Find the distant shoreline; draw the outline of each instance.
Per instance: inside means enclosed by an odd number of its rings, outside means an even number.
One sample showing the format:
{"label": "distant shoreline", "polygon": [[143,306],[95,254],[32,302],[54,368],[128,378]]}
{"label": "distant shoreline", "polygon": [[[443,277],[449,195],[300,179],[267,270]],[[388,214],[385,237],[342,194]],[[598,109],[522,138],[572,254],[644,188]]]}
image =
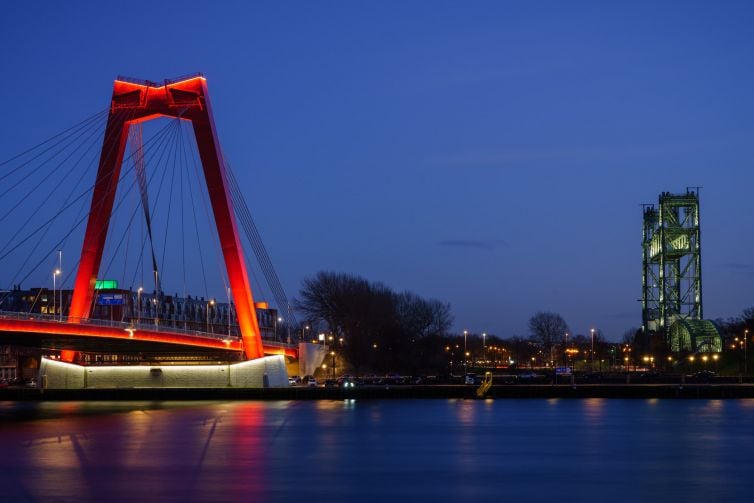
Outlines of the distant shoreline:
{"label": "distant shoreline", "polygon": [[[61,389],[9,388],[0,390],[0,401],[56,401],[187,400],[331,400],[356,399],[476,399],[477,386],[451,385],[373,385],[347,389],[294,387],[283,388],[134,388],[65,390]],[[485,397],[490,399],[523,398],[562,398],[581,399],[585,398],[624,399],[731,399],[754,398],[754,384],[611,384],[543,385],[493,385]]]}

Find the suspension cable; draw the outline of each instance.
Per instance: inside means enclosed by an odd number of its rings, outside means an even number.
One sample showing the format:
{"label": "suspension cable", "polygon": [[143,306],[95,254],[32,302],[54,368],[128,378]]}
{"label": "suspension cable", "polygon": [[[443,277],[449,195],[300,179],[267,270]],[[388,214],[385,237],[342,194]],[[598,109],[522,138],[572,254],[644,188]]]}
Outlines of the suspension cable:
{"label": "suspension cable", "polygon": [[[65,135],[74,131],[81,127],[85,127],[86,124],[91,121],[95,121],[102,115],[109,113],[109,108],[100,111],[63,131],[24,151],[4,161],[0,162],[0,167],[20,158],[30,153],[58,137]],[[0,181],[9,176],[59,144],[66,138],[63,139],[39,153],[38,155],[24,162],[4,175],[0,176]]]}
{"label": "suspension cable", "polygon": [[[0,256],[0,260],[4,259],[39,231],[49,226],[59,216],[57,215],[44,222],[17,244]],[[70,229],[52,248],[53,251],[58,248],[87,218],[89,214],[85,214],[81,219],[75,220]],[[145,143],[151,150],[155,144],[157,144],[159,139],[163,138],[169,130],[170,123],[159,131]],[[61,209],[61,213],[69,208],[94,188],[93,184],[87,191],[80,194],[72,201],[64,205]],[[44,262],[45,258],[43,258],[20,280],[23,282]],[[120,182],[132,169],[128,168],[121,173]],[[72,276],[72,272],[67,274],[63,279],[62,285]],[[109,188],[107,192],[101,196],[104,198],[108,196],[112,188]],[[127,192],[128,193],[133,187],[133,182]],[[80,257],[76,264],[76,268],[80,261]],[[18,272],[14,281],[14,283],[18,275]],[[124,160],[130,160],[130,157]],[[101,232],[105,232],[104,228]],[[47,256],[52,252],[48,252]],[[111,152],[106,154],[108,156]],[[96,201],[91,202],[96,203]]]}
{"label": "suspension cable", "polygon": [[263,272],[280,308],[286,310],[288,318],[286,321],[290,321],[289,326],[297,324],[296,318],[291,305],[288,300],[279,278],[276,273],[260,235],[249,210],[231,167],[227,162],[226,167],[227,180],[231,189],[231,196],[233,200],[236,211],[243,226],[248,239],[262,268]]}

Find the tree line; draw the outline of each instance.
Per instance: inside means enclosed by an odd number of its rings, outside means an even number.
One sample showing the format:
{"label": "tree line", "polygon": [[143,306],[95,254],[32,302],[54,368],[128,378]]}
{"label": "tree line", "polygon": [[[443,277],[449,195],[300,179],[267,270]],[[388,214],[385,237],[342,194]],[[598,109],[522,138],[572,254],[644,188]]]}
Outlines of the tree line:
{"label": "tree line", "polygon": [[[640,342],[641,329],[632,328],[624,334],[622,343],[608,343],[599,329],[585,334],[573,334],[561,315],[553,312],[537,312],[529,319],[527,335],[502,338],[492,334],[467,334],[449,333],[453,323],[450,305],[435,299],[425,299],[411,292],[397,292],[379,282],[371,282],[357,275],[323,271],[304,281],[297,304],[305,316],[310,335],[325,333],[332,342],[343,367],[360,374],[371,372],[398,372],[405,375],[459,373],[469,368],[498,367],[502,366],[535,367],[554,365],[599,370],[621,365],[641,363],[646,355],[663,356]],[[741,316],[725,320],[714,320],[723,335],[724,349],[740,347],[745,333],[754,344],[754,307],[742,311]]]}
{"label": "tree line", "polygon": [[300,292],[299,309],[304,312],[313,329],[325,331],[332,336],[338,350],[355,372],[360,373],[370,371],[400,371],[413,374],[425,372],[438,363],[438,345],[453,323],[449,304],[432,299],[425,299],[411,292],[395,292],[384,284],[372,282],[356,275],[323,271],[305,280]]}
{"label": "tree line", "polygon": [[[566,334],[570,328],[558,313],[538,312],[529,319],[530,334],[526,337],[518,336],[506,339],[493,335],[449,333],[454,320],[449,304],[433,299],[426,299],[410,292],[396,292],[380,282],[371,282],[359,276],[345,273],[323,271],[303,281],[297,308],[304,313],[311,336],[316,340],[316,334],[324,333],[347,368],[356,373],[379,372],[398,372],[406,375],[458,373],[470,366],[540,366],[554,362],[559,365],[575,363],[568,360],[565,351]],[[567,340],[571,358],[590,358],[591,337],[582,335],[570,335]],[[608,350],[601,334],[598,330],[595,334],[595,355],[607,356]]]}

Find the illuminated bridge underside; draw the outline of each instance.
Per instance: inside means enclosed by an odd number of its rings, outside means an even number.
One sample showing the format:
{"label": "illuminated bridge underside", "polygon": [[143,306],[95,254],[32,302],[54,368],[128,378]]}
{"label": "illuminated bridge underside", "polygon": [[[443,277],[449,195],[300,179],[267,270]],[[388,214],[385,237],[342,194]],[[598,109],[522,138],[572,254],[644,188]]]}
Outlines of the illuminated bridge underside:
{"label": "illuminated bridge underside", "polygon": [[[83,323],[60,322],[31,319],[0,319],[0,343],[9,343],[21,345],[30,345],[46,349],[89,351],[103,353],[110,351],[114,352],[165,351],[173,353],[190,353],[213,354],[225,360],[239,360],[244,350],[242,342],[238,339],[222,339],[177,333],[136,329],[127,331],[122,328],[90,325]],[[268,355],[282,355],[294,358],[298,358],[298,350],[281,345],[265,344],[264,353]]]}

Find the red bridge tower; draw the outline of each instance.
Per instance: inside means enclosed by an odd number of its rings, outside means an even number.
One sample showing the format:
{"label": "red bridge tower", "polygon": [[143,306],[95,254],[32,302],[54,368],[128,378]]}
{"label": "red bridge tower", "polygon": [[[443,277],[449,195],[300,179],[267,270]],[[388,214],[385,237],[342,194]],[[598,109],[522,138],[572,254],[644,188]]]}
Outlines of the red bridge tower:
{"label": "red bridge tower", "polygon": [[94,189],[70,311],[69,320],[75,324],[89,317],[98,274],[116,193],[130,125],[164,116],[190,121],[194,131],[233,297],[246,357],[252,359],[264,356],[261,338],[242,248],[238,234],[234,210],[228,187],[224,162],[213,120],[205,77],[196,76],[178,81],[167,81],[162,85],[146,81],[142,82],[116,80]]}

